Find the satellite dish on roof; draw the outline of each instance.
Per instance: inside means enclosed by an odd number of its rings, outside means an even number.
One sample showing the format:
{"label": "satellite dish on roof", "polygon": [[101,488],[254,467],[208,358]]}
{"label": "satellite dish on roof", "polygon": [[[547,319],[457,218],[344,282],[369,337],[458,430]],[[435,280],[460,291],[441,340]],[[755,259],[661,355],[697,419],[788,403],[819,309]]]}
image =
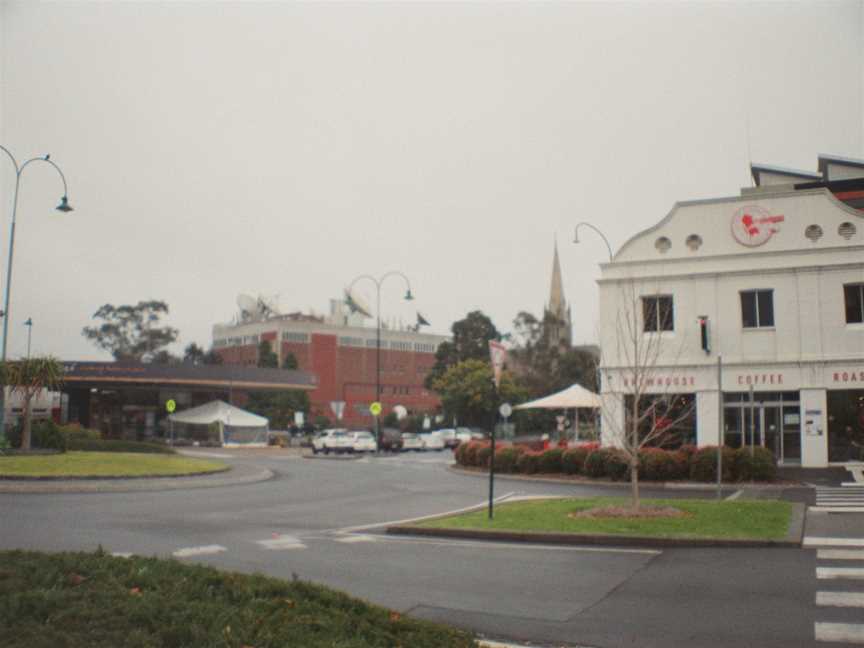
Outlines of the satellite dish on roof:
{"label": "satellite dish on roof", "polygon": [[345,301],[351,311],[358,313],[366,317],[371,318],[372,316],[370,308],[364,299],[346,289],[345,292]]}

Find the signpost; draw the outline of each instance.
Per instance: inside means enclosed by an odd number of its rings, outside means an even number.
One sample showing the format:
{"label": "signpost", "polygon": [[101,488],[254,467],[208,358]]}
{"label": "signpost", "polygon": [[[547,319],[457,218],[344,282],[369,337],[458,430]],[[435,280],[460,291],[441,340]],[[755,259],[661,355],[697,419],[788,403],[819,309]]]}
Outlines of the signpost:
{"label": "signpost", "polygon": [[[495,427],[493,426],[491,437],[491,449],[489,471],[489,493],[488,514],[489,520],[493,519],[494,480],[494,463],[496,444],[496,440]],[[506,402],[501,404],[498,411],[506,424],[507,420],[512,413],[512,406]]]}
{"label": "signpost", "polygon": [[369,406],[369,410],[375,419],[375,431],[376,451],[376,455],[380,452],[381,438],[380,433],[379,416],[382,411],[382,404],[376,400]]}
{"label": "signpost", "polygon": [[[165,406],[166,410],[169,414],[173,413],[176,409],[176,402],[172,399],[168,399]],[[172,447],[173,445],[174,438],[173,429],[173,422],[169,415],[169,434]]]}

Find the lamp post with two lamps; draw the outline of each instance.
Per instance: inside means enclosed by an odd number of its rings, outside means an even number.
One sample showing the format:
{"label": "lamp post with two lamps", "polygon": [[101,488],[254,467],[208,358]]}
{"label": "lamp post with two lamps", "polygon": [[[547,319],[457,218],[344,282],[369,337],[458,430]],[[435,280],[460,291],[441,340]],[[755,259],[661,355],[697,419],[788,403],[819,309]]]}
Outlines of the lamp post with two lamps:
{"label": "lamp post with two lamps", "polygon": [[[381,394],[381,311],[380,307],[381,299],[381,289],[384,282],[388,279],[394,277],[399,277],[404,280],[407,288],[404,298],[408,302],[414,299],[411,289],[410,281],[405,274],[399,271],[390,271],[377,278],[371,275],[364,274],[357,277],[351,282],[346,290],[346,302],[352,312],[360,312],[366,315],[371,315],[353,300],[351,292],[356,283],[364,280],[372,282],[376,289],[376,381],[375,402],[380,402]],[[376,447],[380,448],[380,436],[379,415],[375,415],[375,429]]]}
{"label": "lamp post with two lamps", "polygon": [[[10,315],[10,301],[14,246],[16,226],[18,196],[23,172],[31,163],[40,162],[46,163],[55,169],[63,182],[63,194],[56,210],[65,213],[73,211],[68,201],[68,192],[66,178],[59,166],[51,160],[49,155],[30,158],[20,164],[14,155],[4,146],[0,144],[0,149],[6,154],[13,165],[16,176],[13,197],[11,226],[4,299],[2,348],[0,346],[0,362],[5,363],[7,358],[8,326]],[[0,390],[0,437],[5,433],[5,387]]]}

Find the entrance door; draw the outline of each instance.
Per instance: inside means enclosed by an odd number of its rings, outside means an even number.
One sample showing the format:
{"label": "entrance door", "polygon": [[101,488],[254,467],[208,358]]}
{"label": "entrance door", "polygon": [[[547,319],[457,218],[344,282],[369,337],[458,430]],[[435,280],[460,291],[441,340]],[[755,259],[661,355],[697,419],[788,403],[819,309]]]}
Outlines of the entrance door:
{"label": "entrance door", "polygon": [[770,448],[780,463],[799,463],[801,459],[801,441],[800,424],[797,415],[799,411],[799,406],[782,406],[766,405],[761,409],[762,427],[765,432],[765,447]]}
{"label": "entrance door", "polygon": [[801,459],[801,439],[800,410],[798,405],[794,406],[782,406],[782,414],[783,456],[782,461],[785,463],[800,463]]}

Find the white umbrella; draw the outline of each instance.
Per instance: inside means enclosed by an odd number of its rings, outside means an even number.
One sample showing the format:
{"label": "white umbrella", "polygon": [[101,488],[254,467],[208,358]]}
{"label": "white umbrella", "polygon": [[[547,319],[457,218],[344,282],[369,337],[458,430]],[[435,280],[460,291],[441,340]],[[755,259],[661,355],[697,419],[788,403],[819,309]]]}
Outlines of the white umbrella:
{"label": "white umbrella", "polygon": [[575,384],[557,393],[516,406],[514,409],[563,409],[586,408],[596,409],[601,407],[601,398],[595,393],[590,391],[578,384]]}

